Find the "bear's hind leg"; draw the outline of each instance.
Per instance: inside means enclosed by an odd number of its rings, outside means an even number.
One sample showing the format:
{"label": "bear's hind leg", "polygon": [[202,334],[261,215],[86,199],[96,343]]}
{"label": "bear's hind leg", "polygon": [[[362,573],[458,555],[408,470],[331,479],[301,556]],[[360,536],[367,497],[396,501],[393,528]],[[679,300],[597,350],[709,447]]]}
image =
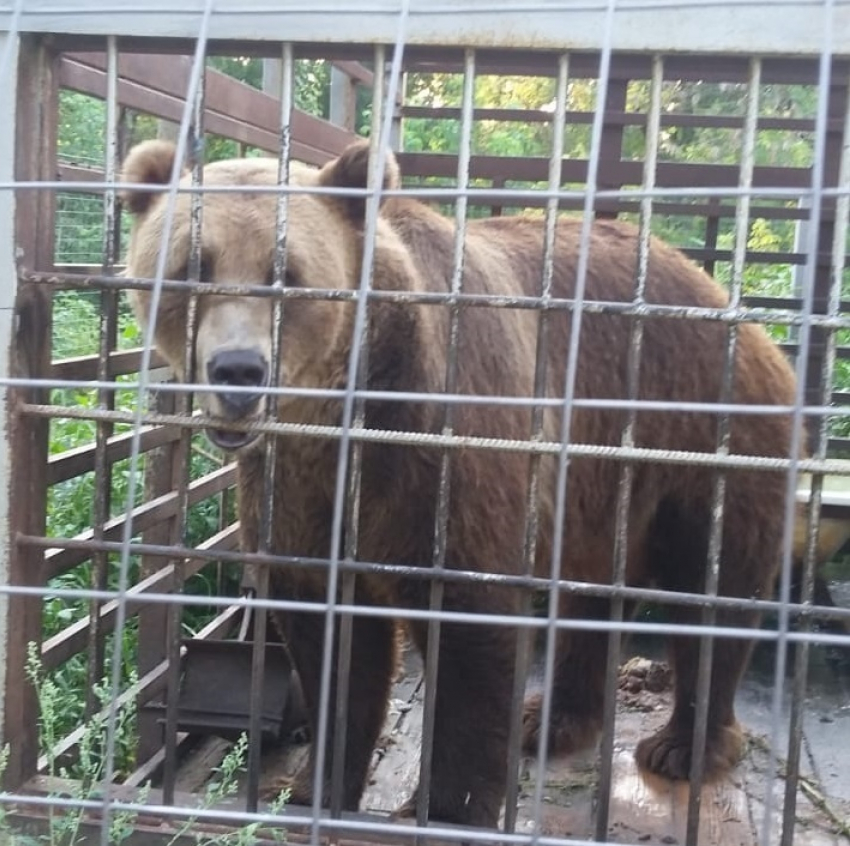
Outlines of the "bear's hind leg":
{"label": "bear's hind leg", "polygon": [[[769,598],[781,540],[782,483],[771,485],[766,473],[759,477],[729,474],[723,517],[723,538],[718,591],[721,596]],[[636,755],[639,766],[670,779],[688,780],[691,766],[700,650],[698,638],[672,635],[670,648],[675,684],[674,710],[667,725],[658,733],[638,743]],[[734,698],[752,649],[752,641],[719,636],[713,643],[704,771],[708,779],[722,775],[739,761],[743,748],[743,735],[735,717]],[[670,505],[663,507],[656,529],[654,549],[659,558],[656,573],[664,588],[700,594],[705,588],[710,512],[706,507],[689,517]],[[761,617],[756,611],[717,608],[716,625],[725,627],[756,628]],[[701,612],[695,607],[677,606],[672,612],[673,623],[701,624]]]}

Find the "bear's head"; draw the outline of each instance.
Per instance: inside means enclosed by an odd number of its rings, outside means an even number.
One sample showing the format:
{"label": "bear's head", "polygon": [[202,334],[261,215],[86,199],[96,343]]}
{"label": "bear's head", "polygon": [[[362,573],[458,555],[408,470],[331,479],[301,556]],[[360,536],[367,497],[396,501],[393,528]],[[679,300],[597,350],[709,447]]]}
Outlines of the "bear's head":
{"label": "bear's head", "polygon": [[[181,382],[192,376],[197,383],[217,386],[216,392],[202,392],[195,398],[204,414],[226,421],[252,421],[264,413],[264,387],[269,383],[275,301],[270,297],[212,294],[198,296],[194,338],[189,356],[195,374],[186,374],[188,296],[185,292],[162,290],[157,315],[151,315],[151,292],[138,290],[129,293],[133,308],[143,326],[155,318],[155,343]],[[272,284],[277,241],[278,193],[278,162],[270,158],[249,158],[215,162],[204,167],[202,181],[204,188],[200,221],[200,281],[221,286],[259,286]],[[286,285],[322,289],[352,289],[360,285],[365,199],[340,194],[294,193],[289,197],[286,222]],[[354,318],[354,305],[318,299],[294,299],[284,302],[279,384],[298,387],[335,388],[344,384]],[[125,272],[131,277],[154,279],[168,215],[167,187],[175,165],[175,146],[164,141],[147,141],[133,148],[125,161],[122,182],[155,186],[145,191],[128,189],[121,198],[134,217]],[[368,145],[359,142],[319,170],[291,163],[290,185],[362,189],[367,185]],[[385,221],[379,220],[374,252],[373,285],[388,288],[408,288],[414,271],[403,245]],[[186,280],[191,253],[192,207],[191,191],[176,194],[166,251],[164,279]],[[207,434],[221,448],[237,450],[257,441],[255,434],[212,427]],[[287,398],[276,403],[277,415],[307,421],[318,405]],[[389,188],[398,185],[398,167],[389,154],[383,183]],[[190,187],[192,178],[184,170],[180,185]]]}

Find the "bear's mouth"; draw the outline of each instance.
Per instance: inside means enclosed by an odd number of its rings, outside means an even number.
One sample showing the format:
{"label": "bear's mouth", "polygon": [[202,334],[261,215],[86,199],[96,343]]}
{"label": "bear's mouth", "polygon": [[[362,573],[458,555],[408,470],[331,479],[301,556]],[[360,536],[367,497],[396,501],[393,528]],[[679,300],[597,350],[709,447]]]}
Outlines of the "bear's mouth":
{"label": "bear's mouth", "polygon": [[209,428],[206,431],[207,436],[214,445],[219,448],[226,451],[234,451],[242,448],[250,444],[258,438],[258,433],[254,432],[243,432],[231,430]]}

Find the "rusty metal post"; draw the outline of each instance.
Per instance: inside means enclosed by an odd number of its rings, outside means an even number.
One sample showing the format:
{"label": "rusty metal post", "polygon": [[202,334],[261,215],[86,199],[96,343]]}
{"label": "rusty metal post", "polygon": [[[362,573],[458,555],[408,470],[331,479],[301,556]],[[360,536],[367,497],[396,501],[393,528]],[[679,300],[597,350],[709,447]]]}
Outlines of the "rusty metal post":
{"label": "rusty metal post", "polygon": [[[160,602],[141,607],[138,614],[138,674],[141,679],[168,658],[167,630],[168,607]],[[181,470],[178,464],[176,442],[170,442],[147,453],[145,457],[144,500],[149,502],[178,488]],[[162,746],[163,734],[158,715],[138,709],[138,741],[137,759],[140,764],[152,757]],[[142,533],[142,543],[166,546],[179,540],[177,517],[171,517]],[[152,412],[175,413],[175,396],[173,392],[151,391],[149,403]],[[140,563],[140,581],[167,567],[169,562],[161,556],[142,556]],[[156,373],[152,371],[150,379],[154,381]]]}
{"label": "rusty metal post", "polygon": [[[847,141],[843,136],[843,119],[846,105],[847,82],[838,78],[832,82],[829,90],[828,111],[829,121],[823,148],[824,168],[823,180],[826,187],[837,185],[843,148]],[[814,309],[815,314],[826,314],[829,308],[831,284],[832,243],[834,236],[836,200],[829,197],[823,204],[819,226],[815,276]],[[816,404],[821,401],[823,389],[822,377],[828,344],[827,340],[828,332],[815,326],[811,332],[810,348],[806,378],[806,403]],[[816,426],[810,426],[807,433],[807,446],[814,452],[818,447]]]}
{"label": "rusty metal post", "polygon": [[[52,265],[53,199],[52,192],[19,190],[13,195],[3,191],[2,201],[15,216],[15,242],[0,248],[8,266],[1,277],[9,281],[2,292],[3,344],[0,371],[19,378],[44,378],[50,371],[51,309],[49,295],[32,283],[18,283],[20,268],[48,270]],[[5,455],[10,463],[2,491],[7,498],[6,520],[5,581],[12,586],[42,587],[44,551],[15,544],[17,534],[45,534],[49,422],[45,419],[23,419],[17,411],[23,403],[47,402],[45,389],[24,387],[9,389],[4,422]],[[16,104],[6,103],[2,122],[3,142],[9,149],[2,162],[14,162],[14,180],[53,179],[56,159],[56,58],[38,38],[22,37],[19,44]],[[5,621],[5,668],[2,740],[9,744],[10,756],[4,777],[6,788],[13,789],[35,773],[38,750],[38,724],[35,694],[24,673],[29,642],[41,644],[42,608],[40,597],[13,595],[7,598]],[[4,91],[15,91],[12,83]]]}

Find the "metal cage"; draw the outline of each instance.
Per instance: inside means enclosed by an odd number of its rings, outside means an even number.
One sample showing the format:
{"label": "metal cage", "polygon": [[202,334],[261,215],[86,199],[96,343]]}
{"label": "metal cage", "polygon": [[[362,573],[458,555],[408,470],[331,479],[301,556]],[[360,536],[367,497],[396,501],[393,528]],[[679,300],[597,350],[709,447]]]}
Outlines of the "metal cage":
{"label": "metal cage", "polygon": [[[850,4],[844,0],[703,3],[689,0],[580,2],[379,0],[345,5],[198,0],[177,10],[152,0],[124,4],[0,1],[0,202],[3,208],[0,376],[5,447],[0,451],[0,631],[4,765],[0,834],[55,832],[58,818],[72,819],[83,842],[273,842],[285,832],[290,841],[414,842],[425,836],[441,842],[839,843],[849,837],[850,785],[846,781],[846,660],[850,608],[832,600],[818,569],[850,536],[844,481],[848,395],[839,378],[847,358],[850,173]],[[189,303],[185,364],[191,373],[197,301],[215,295],[263,298],[273,315],[272,372],[287,340],[283,314],[298,301],[348,303],[354,315],[350,362],[341,387],[270,385],[268,397],[321,397],[340,406],[339,426],[284,422],[271,413],[253,427],[267,436],[259,538],[240,550],[233,456],[211,450],[201,435],[210,420],[193,411],[193,379],[177,382],[152,343],[153,331],[135,332],[124,297],[127,290],[183,292]],[[634,441],[635,414],[710,413],[724,432],[742,409],[727,392],[707,409],[666,401],[611,400],[626,421],[617,444],[602,446],[571,438],[570,416],[595,402],[576,396],[575,371],[582,320],[612,313],[627,319],[636,380],[644,326],[655,321],[720,323],[728,336],[727,383],[741,325],[766,326],[797,372],[790,450],[781,459],[736,455],[722,436],[713,454],[647,448]],[[498,830],[428,823],[427,788],[433,753],[441,626],[464,623],[517,631],[505,796]],[[705,590],[674,592],[626,583],[627,526],[634,468],[657,463],[715,468],[713,514]],[[293,160],[322,167],[365,133],[369,139],[369,183],[347,193],[364,206],[362,268],[356,288],[304,288],[286,284],[286,246]],[[201,276],[201,251],[203,158],[217,143],[231,157],[272,156],[278,161],[273,284],[208,285]],[[151,279],[123,275],[127,234],[119,167],[134,141],[154,135],[171,139],[193,174],[189,188],[167,184],[169,215],[182,193],[193,198],[188,279],[167,279],[164,258]],[[608,647],[598,755],[577,761],[522,754],[519,743],[527,674],[551,708],[556,636],[566,629],[606,632]],[[431,567],[361,558],[358,545],[364,453],[373,443],[429,451],[437,470]],[[512,572],[471,572],[446,557],[448,526],[458,508],[450,485],[452,461],[470,450],[525,458],[530,482],[514,499],[525,520],[525,543]],[[468,308],[532,313],[541,338],[555,315],[569,322],[575,339],[557,398],[546,395],[541,341],[530,396],[464,395],[456,388],[463,315]],[[724,478],[737,467],[781,471],[786,479],[782,563],[775,597],[728,597],[719,593]],[[424,659],[406,642],[360,813],[344,810],[345,719],[362,679],[350,674],[353,628],[357,619],[419,621],[431,645]],[[760,728],[732,777],[703,784],[714,642],[748,633],[718,625],[717,614],[730,609],[763,611],[769,622],[753,632],[762,674],[745,710]],[[380,291],[371,278],[382,196],[409,196],[440,207],[455,228],[447,292]],[[273,549],[275,443],[315,438],[338,444],[327,557],[280,555]],[[655,650],[665,640],[689,635],[701,640],[691,785],[640,776],[630,755],[636,731],[655,722],[669,680]],[[369,314],[381,306],[439,310],[446,322],[444,391],[426,395],[369,384]],[[578,458],[618,463],[617,552],[599,584],[560,574],[571,466]],[[465,240],[473,217],[537,217],[545,234],[539,295],[465,292]],[[316,614],[322,633],[314,786],[330,786],[310,807],[268,802],[268,785],[303,760],[303,704],[271,612]],[[642,298],[650,245],[659,235],[727,286],[730,303],[720,309],[653,305]],[[638,231],[633,300],[612,303],[583,296],[592,221],[633,220]],[[191,720],[183,710],[186,687],[214,677],[218,653],[189,680],[188,655],[239,638],[249,710],[212,737],[199,735],[226,697],[195,697]],[[523,440],[456,432],[456,409],[475,406],[522,411],[531,423]],[[556,232],[564,216],[581,221],[576,295],[558,298],[551,291]],[[521,613],[483,615],[442,608],[449,584],[522,593]],[[92,159],[59,145],[60,127],[76,120],[69,93],[98,103],[102,147]],[[386,577],[423,585],[427,607],[371,607],[356,602],[358,579]],[[441,424],[430,431],[366,425],[367,403],[438,405]],[[483,105],[475,86],[484,78],[545,80],[546,102]],[[551,573],[535,574],[542,466],[556,469]],[[323,601],[275,595],[268,583],[274,567],[325,573]],[[487,129],[535,126],[545,154],[493,153],[485,145]],[[298,69],[311,61],[328,70],[324,117],[299,109]],[[607,619],[561,619],[557,600],[564,595],[598,596],[610,604]],[[253,88],[210,64],[211,56],[263,62],[263,84]],[[700,621],[684,626],[654,612],[629,620],[627,605],[637,603],[696,608]],[[87,352],[62,353],[67,314],[54,322],[58,302],[74,302]],[[90,525],[75,533],[50,516],[69,508],[68,492],[90,499]],[[455,80],[449,100],[417,101],[412,81],[427,74]],[[243,731],[247,739],[230,794],[210,792]],[[54,709],[77,708],[66,733],[45,737],[45,689]],[[812,705],[827,651],[845,670],[828,670],[831,716]],[[730,113],[673,94],[700,86],[722,89]],[[453,139],[436,151],[405,145],[415,123]],[[95,736],[103,749],[94,784],[77,766]],[[699,158],[684,158],[675,141],[682,136],[707,139]],[[397,190],[381,187],[392,149],[404,179]],[[73,665],[85,684],[73,695],[62,688],[63,669]],[[764,157],[759,139],[788,138],[775,159]],[[396,799],[414,802],[409,819],[389,816]],[[542,418],[560,413],[560,438],[549,437]],[[57,434],[73,424],[77,440],[64,448]],[[807,105],[775,111],[783,93]],[[626,635],[640,646],[624,667]],[[579,139],[583,155],[567,155],[567,138]],[[128,738],[123,721],[130,711],[136,724]],[[753,231],[779,232],[759,242]]]}

